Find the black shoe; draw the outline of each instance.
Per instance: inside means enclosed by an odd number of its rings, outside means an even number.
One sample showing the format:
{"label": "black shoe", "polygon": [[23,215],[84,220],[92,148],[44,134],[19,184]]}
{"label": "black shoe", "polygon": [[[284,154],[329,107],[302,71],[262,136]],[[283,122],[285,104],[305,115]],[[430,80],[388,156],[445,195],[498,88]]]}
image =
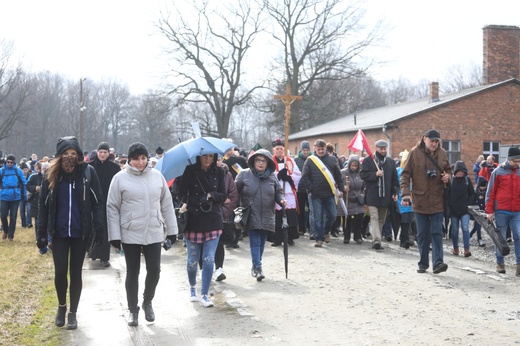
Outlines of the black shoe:
{"label": "black shoe", "polygon": [[410,243],[408,242],[406,242],[402,244],[399,246],[406,249],[409,249],[410,245]]}
{"label": "black shoe", "polygon": [[344,237],[343,244],[349,244],[350,240],[351,239],[345,238]]}
{"label": "black shoe", "polygon": [[265,277],[265,275],[263,273],[262,268],[255,268],[257,273],[256,278],[258,282],[261,282]]}
{"label": "black shoe", "polygon": [[77,324],[76,313],[74,313],[70,312],[68,315],[67,329],[69,330],[73,330],[77,329]]}
{"label": "black shoe", "polygon": [[63,327],[65,323],[65,319],[67,308],[66,306],[60,307],[62,306],[59,306],[57,312],[57,314],[55,320],[55,325],[58,327]]}
{"label": "black shoe", "polygon": [[105,260],[100,260],[100,262],[103,266],[104,267],[110,267],[111,264],[110,263],[108,260],[104,261]]}
{"label": "black shoe", "polygon": [[420,268],[418,270],[417,268],[417,273],[425,273],[426,271],[426,269]]}
{"label": "black shoe", "polygon": [[282,244],[278,242],[274,242],[270,245],[273,247],[277,247],[282,245]]}
{"label": "black shoe", "polygon": [[512,243],[512,238],[507,238],[506,241],[508,243]]}
{"label": "black shoe", "polygon": [[30,224],[26,227],[31,228],[34,226],[31,224]]}
{"label": "black shoe", "polygon": [[149,322],[153,322],[155,319],[155,315],[152,307],[152,303],[150,302],[143,302],[142,307],[144,311],[145,315],[145,319]]}
{"label": "black shoe", "polygon": [[130,312],[128,318],[127,323],[128,321],[128,326],[138,326],[138,312]]}
{"label": "black shoe", "polygon": [[288,240],[288,245],[293,246],[295,245],[295,242],[291,239]]}
{"label": "black shoe", "polygon": [[339,237],[339,233],[337,232],[331,232],[331,236],[335,238],[338,238]]}
{"label": "black shoe", "polygon": [[373,249],[378,250],[382,250],[384,249],[381,245],[380,243],[375,243],[372,247]]}
{"label": "black shoe", "polygon": [[308,238],[311,240],[316,240],[316,236],[314,235],[312,235]]}
{"label": "black shoe", "polygon": [[442,272],[444,272],[448,269],[448,265],[445,263],[440,263],[434,267],[433,272],[434,274],[438,274]]}
{"label": "black shoe", "polygon": [[232,248],[235,249],[239,248],[241,247],[237,244],[232,244]]}
{"label": "black shoe", "polygon": [[392,240],[393,240],[391,236],[387,236],[386,239],[387,242],[392,242]]}

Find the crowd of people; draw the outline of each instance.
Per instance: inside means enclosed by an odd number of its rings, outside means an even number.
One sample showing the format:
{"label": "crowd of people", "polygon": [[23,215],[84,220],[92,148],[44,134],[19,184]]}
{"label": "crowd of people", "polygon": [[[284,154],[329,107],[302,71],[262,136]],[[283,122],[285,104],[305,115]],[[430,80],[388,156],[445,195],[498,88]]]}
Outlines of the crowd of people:
{"label": "crowd of people", "polygon": [[[224,262],[225,252],[238,248],[245,237],[249,238],[252,277],[260,282],[266,278],[262,265],[265,246],[294,246],[305,235],[319,248],[323,248],[343,232],[343,244],[370,242],[375,252],[384,250],[383,241],[398,241],[405,250],[416,245],[419,251],[418,273],[424,273],[431,267],[434,275],[448,270],[443,251],[443,239],[450,238],[453,246],[452,255],[471,257],[470,237],[476,233],[479,246],[485,246],[480,225],[476,221],[471,232],[469,207],[475,205],[494,221],[505,238],[513,237],[517,265],[516,276],[520,275],[520,148],[511,147],[506,161],[498,165],[492,156],[478,158],[473,167],[475,180],[469,179],[467,166],[462,160],[451,164],[441,144],[440,132],[431,128],[418,141],[416,146],[400,153],[398,160],[388,156],[388,142],[382,139],[374,142],[375,154],[363,157],[355,154],[338,157],[332,146],[320,138],[313,143],[302,141],[297,156],[288,156],[283,142],[276,138],[272,143],[272,151],[262,148],[252,151],[247,155],[233,147],[225,152],[197,156],[195,164],[186,166],[182,175],[168,182],[154,165],[166,154],[160,146],[152,156],[144,144],[137,142],[129,146],[127,155],[116,156],[107,142],[101,142],[93,153],[84,153],[75,137],[63,137],[57,142],[55,155],[39,160],[35,154],[17,164],[14,155],[8,155],[0,167],[2,239],[13,242],[19,208],[23,228],[35,227],[36,243],[41,255],[51,250],[54,263],[54,280],[58,303],[55,326],[77,329],[76,315],[82,290],[82,268],[85,258],[98,259],[103,267],[110,267],[110,253],[114,248],[124,254],[126,265],[125,286],[129,313],[128,326],[138,326],[141,307],[148,322],[156,320],[152,304],[160,276],[161,250],[182,239],[186,252],[186,273],[189,284],[189,300],[208,308],[214,305],[209,293],[212,280],[225,281]],[[145,285],[139,307],[139,278],[142,256],[146,264]],[[496,249],[497,273],[505,273],[504,256]],[[238,206],[247,211],[239,226],[234,211]],[[179,234],[178,215],[188,218]],[[459,250],[459,228],[462,232],[463,250]],[[199,289],[197,283],[199,267],[201,271]]]}

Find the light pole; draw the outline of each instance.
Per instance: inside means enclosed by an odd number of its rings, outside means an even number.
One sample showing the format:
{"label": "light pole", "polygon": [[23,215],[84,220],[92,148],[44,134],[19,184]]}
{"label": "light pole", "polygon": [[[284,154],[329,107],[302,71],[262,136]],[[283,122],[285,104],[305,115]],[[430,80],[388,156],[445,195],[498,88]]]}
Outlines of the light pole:
{"label": "light pole", "polygon": [[85,78],[80,78],[80,100],[79,127],[79,139],[80,147],[83,148],[83,112],[86,108],[83,103],[83,82],[87,79]]}

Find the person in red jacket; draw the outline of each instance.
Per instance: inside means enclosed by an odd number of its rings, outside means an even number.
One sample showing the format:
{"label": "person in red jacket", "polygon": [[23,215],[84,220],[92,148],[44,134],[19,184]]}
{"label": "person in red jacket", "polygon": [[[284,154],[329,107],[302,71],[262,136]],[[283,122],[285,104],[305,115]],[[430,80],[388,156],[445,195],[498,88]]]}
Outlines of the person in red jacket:
{"label": "person in red jacket", "polygon": [[[485,202],[485,207],[488,220],[492,221],[494,219],[505,240],[508,226],[510,227],[513,235],[516,261],[516,276],[520,276],[520,172],[519,168],[520,162],[520,148],[516,146],[512,146],[509,150],[507,160],[495,169],[492,172],[488,185]],[[496,260],[497,264],[496,271],[499,273],[506,273],[504,258],[496,247]]]}
{"label": "person in red jacket", "polygon": [[481,176],[485,178],[485,179],[489,181],[491,174],[493,171],[498,165],[495,161],[495,157],[493,155],[489,155],[486,160],[481,162],[480,165],[480,170],[477,176]]}

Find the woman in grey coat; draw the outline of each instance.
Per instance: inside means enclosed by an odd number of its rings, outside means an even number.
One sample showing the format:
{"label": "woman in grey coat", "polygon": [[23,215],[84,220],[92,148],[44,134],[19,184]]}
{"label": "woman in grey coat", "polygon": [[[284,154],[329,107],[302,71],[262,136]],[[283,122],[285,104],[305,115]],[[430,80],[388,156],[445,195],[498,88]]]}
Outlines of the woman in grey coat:
{"label": "woman in grey coat", "polygon": [[346,229],[344,232],[344,244],[349,244],[351,237],[351,233],[354,233],[354,239],[357,244],[362,244],[362,235],[361,235],[363,219],[365,211],[365,198],[364,193],[365,185],[360,176],[360,161],[358,155],[350,155],[347,166],[342,172],[342,176],[346,176],[348,191],[347,196],[347,209],[348,213]]}
{"label": "woman in grey coat", "polygon": [[235,181],[240,198],[240,206],[245,207],[251,205],[251,209],[248,221],[244,230],[248,231],[252,264],[251,274],[259,281],[263,280],[265,276],[262,270],[262,257],[266,241],[269,233],[275,231],[275,202],[281,206],[285,207],[286,203],[282,189],[275,174],[275,165],[270,153],[264,149],[259,149],[247,160],[250,168],[242,170],[237,176]]}

